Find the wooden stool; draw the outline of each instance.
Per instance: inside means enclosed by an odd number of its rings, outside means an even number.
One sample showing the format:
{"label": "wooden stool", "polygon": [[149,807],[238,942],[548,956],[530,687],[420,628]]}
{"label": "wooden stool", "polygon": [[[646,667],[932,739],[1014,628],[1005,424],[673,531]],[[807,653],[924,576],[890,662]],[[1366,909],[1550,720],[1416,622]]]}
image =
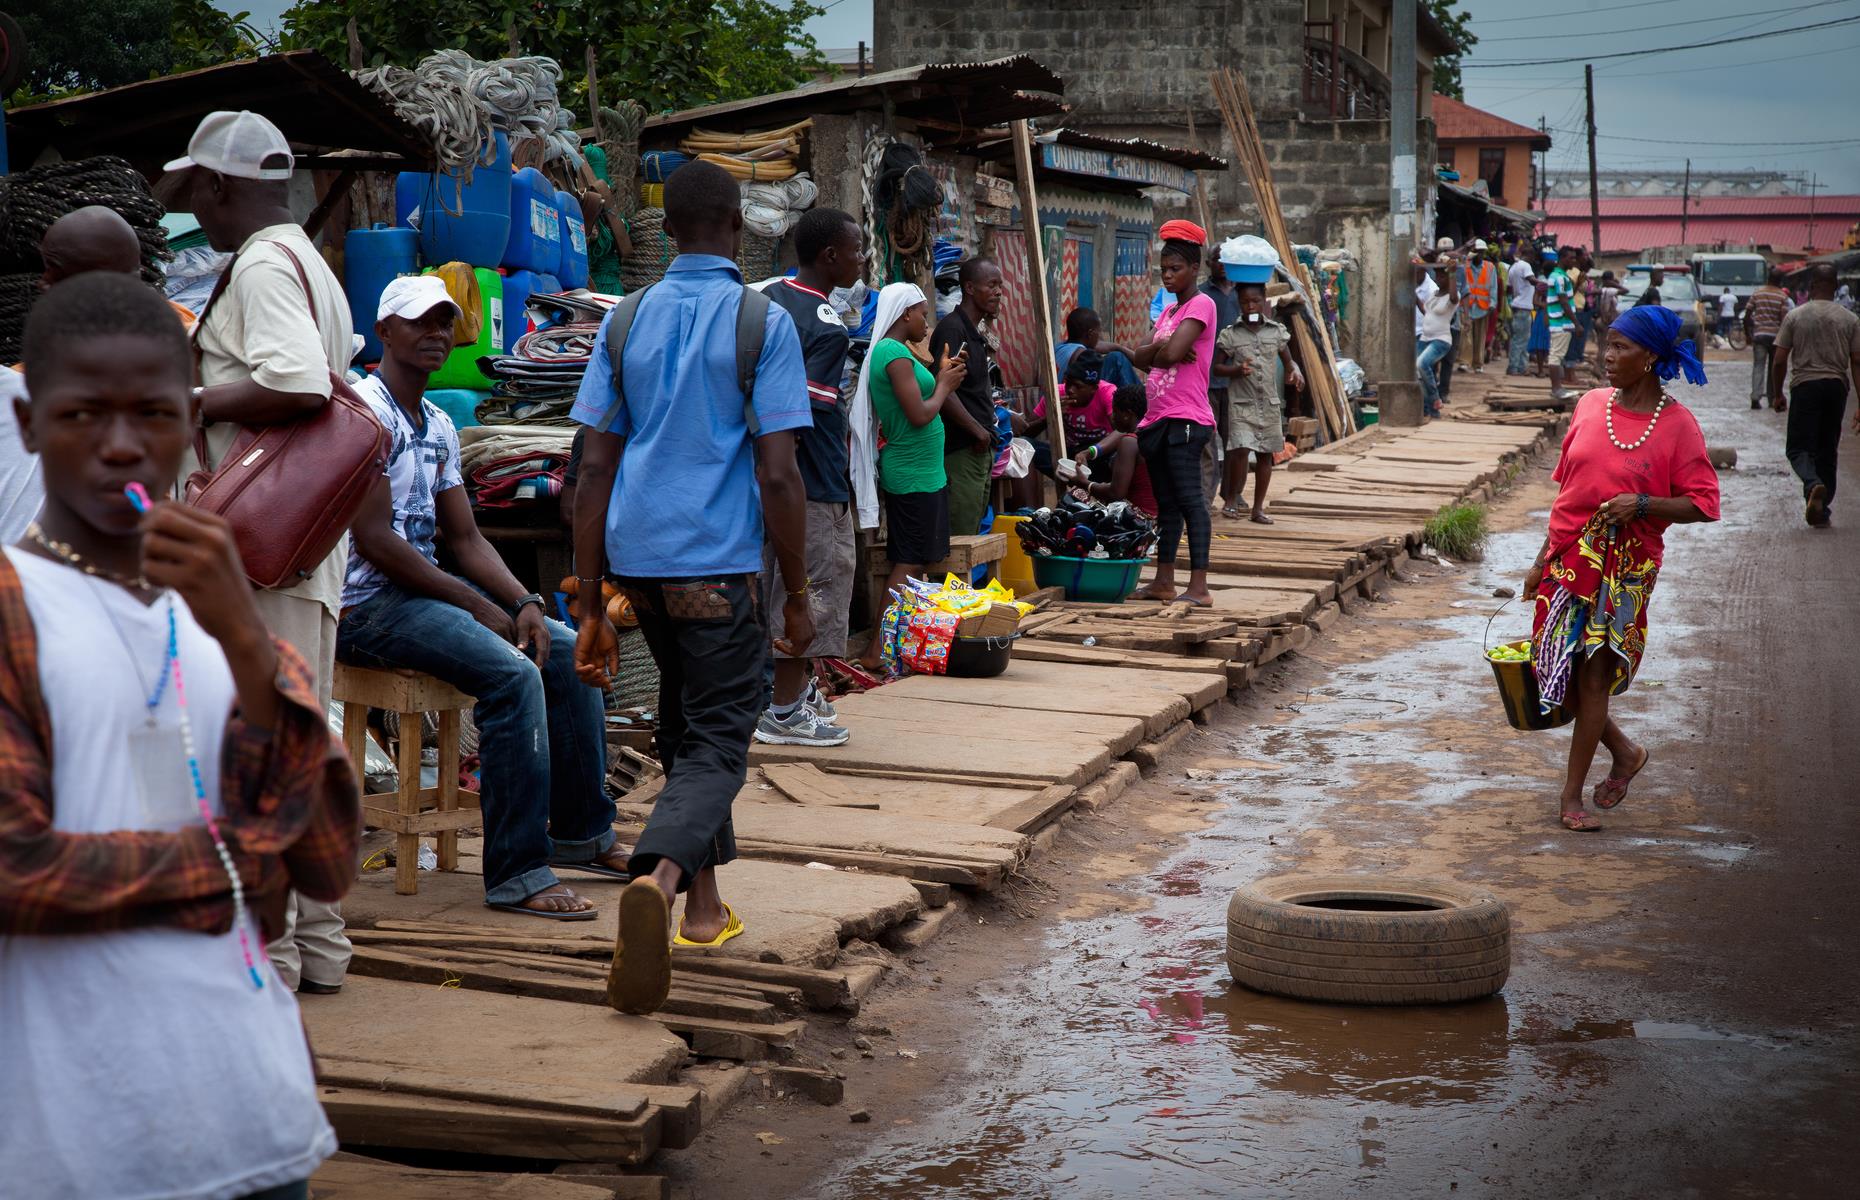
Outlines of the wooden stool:
{"label": "wooden stool", "polygon": [[[408,670],[375,670],[337,663],[332,695],[344,704],[343,716],[345,744],[359,774],[363,767],[368,708],[379,708],[399,714],[398,790],[393,808],[375,806],[364,796],[365,821],[396,834],[396,893],[406,895],[417,894],[418,851],[422,834],[434,836],[440,870],[458,870],[457,830],[482,823],[476,795],[468,792],[462,808],[459,784],[460,742],[459,710],[473,703],[473,698],[433,677]],[[422,719],[428,711],[438,715],[438,787],[421,787]]]}

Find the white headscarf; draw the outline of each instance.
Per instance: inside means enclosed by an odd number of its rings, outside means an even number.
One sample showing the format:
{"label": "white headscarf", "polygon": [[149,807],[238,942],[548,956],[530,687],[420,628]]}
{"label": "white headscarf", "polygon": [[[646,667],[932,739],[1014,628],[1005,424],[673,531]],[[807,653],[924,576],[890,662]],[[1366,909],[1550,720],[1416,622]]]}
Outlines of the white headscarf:
{"label": "white headscarf", "polygon": [[925,295],[917,285],[901,282],[887,285],[880,291],[872,331],[872,346],[862,363],[849,418],[851,437],[851,471],[859,529],[874,529],[878,526],[877,471],[877,452],[870,392],[870,379],[873,357],[872,350],[911,306],[925,302]]}

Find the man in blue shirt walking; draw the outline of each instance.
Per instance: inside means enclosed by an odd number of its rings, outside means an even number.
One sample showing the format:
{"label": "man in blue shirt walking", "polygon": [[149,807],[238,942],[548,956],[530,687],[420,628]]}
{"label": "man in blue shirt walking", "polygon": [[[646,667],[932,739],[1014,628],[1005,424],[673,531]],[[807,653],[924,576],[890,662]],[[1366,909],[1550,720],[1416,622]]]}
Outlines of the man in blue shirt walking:
{"label": "man in blue shirt walking", "polygon": [[[605,688],[617,666],[615,633],[605,614],[599,582],[611,575],[631,601],[661,676],[657,748],[667,779],[628,865],[633,878],[621,897],[618,939],[607,991],[611,1006],[644,1014],[662,1006],[669,988],[671,943],[716,946],[743,932],[742,922],[720,897],[714,869],[736,857],[730,808],[746,777],[748,748],[763,705],[768,636],[757,598],[766,513],[768,538],[784,579],[802,581],[782,594],[783,653],[798,654],[814,639],[805,563],[805,490],[796,460],[796,431],[812,426],[807,380],[793,319],[779,305],[768,305],[749,407],[758,427],[752,430],[738,375],[737,326],[745,291],[734,261],[742,223],[738,185],[721,167],[697,161],[675,171],[665,186],[665,228],[682,253],[643,297],[622,345],[613,345],[604,321],[572,414],[586,429],[574,518],[579,620],[575,665],[583,680]],[[687,905],[676,940],[669,929],[671,901],[682,890]]]}

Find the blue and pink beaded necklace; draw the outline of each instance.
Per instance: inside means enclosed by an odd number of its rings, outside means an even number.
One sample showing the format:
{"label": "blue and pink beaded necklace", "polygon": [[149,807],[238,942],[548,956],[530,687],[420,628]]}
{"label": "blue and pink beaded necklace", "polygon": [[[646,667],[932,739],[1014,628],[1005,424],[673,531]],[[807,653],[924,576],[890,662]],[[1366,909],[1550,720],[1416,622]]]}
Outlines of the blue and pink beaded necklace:
{"label": "blue and pink beaded necklace", "polygon": [[[194,741],[178,647],[178,635],[174,596],[171,592],[166,598],[167,635],[164,661],[158,673],[153,691],[145,703],[151,718],[161,701],[171,677],[175,690],[180,732],[191,778],[197,808],[207,828],[221,864],[229,879],[234,911],[233,920],[246,969],[255,987],[261,991],[265,985],[251,946],[242,881],[218,825],[206,792]],[[146,513],[151,503],[148,493],[141,483],[132,482],[124,488],[126,496],[139,512]]]}

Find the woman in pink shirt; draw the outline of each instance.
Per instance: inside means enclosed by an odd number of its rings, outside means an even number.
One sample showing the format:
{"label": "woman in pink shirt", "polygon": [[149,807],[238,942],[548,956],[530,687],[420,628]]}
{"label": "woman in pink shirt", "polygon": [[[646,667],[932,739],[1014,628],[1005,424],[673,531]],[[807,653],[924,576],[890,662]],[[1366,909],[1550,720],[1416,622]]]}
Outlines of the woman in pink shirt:
{"label": "woman in pink shirt", "polygon": [[1218,323],[1214,301],[1197,288],[1205,231],[1189,221],[1171,220],[1159,230],[1163,243],[1160,259],[1163,286],[1176,297],[1155,324],[1152,340],[1134,351],[1133,363],[1147,372],[1148,411],[1138,429],[1138,441],[1159,506],[1156,574],[1153,582],[1136,595],[1167,602],[1178,598],[1174,575],[1177,550],[1185,525],[1189,537],[1190,582],[1178,599],[1200,607],[1212,604],[1207,582],[1211,525],[1208,501],[1201,488],[1201,457],[1216,424],[1209,398],[1209,375]]}
{"label": "woman in pink shirt", "polygon": [[1662,387],[1682,371],[1690,384],[1707,382],[1692,342],[1680,339],[1680,317],[1665,307],[1639,305],[1618,317],[1607,333],[1603,361],[1612,388],[1591,390],[1578,401],[1554,476],[1561,486],[1551,511],[1547,539],[1525,581],[1525,595],[1535,600],[1532,664],[1544,710],[1560,705],[1575,714],[1567,778],[1560,799],[1561,823],[1572,831],[1597,831],[1601,822],[1583,806],[1583,788],[1599,744],[1612,754],[1611,772],[1592,794],[1597,810],[1618,806],[1650,756],[1646,748],[1630,740],[1608,714],[1609,698],[1628,689],[1644,653],[1648,607],[1663,556],[1663,534],[1670,525],[1719,519],[1719,484],[1696,418]]}

